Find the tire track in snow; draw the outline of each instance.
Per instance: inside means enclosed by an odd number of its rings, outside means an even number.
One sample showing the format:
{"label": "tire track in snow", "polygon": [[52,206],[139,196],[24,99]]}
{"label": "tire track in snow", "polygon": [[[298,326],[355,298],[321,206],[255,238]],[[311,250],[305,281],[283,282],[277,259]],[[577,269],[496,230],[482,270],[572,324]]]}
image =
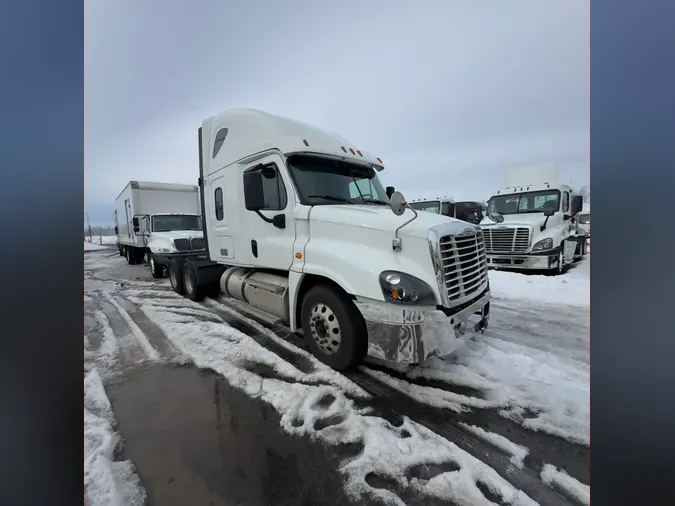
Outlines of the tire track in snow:
{"label": "tire track in snow", "polygon": [[133,335],[149,359],[155,361],[159,360],[160,357],[157,351],[153,348],[148,339],[139,326],[134,321],[129,314],[114,298],[111,294],[105,291],[101,291],[102,296],[115,308],[127,325]]}
{"label": "tire track in snow", "polygon": [[[448,421],[448,412],[423,405],[372,378],[368,378],[363,375],[348,373],[346,376],[376,397],[373,409],[385,418],[398,418],[405,416],[418,422],[456,444],[466,451],[490,465],[515,486],[521,489],[531,497],[545,504],[568,504],[568,499],[543,484],[539,476],[543,463],[529,456],[525,460],[525,469],[517,470],[512,461],[512,455],[479,437],[463,427],[459,417],[453,421]],[[315,369],[310,361],[300,354],[278,343],[251,327],[245,320],[252,320],[301,349],[306,350],[305,341],[285,327],[273,326],[250,315],[228,301],[214,300],[207,300],[203,303],[193,303],[179,297],[159,296],[167,291],[159,286],[150,286],[152,283],[133,283],[134,289],[142,287],[144,292],[135,294],[155,299],[149,305],[197,319],[198,315],[190,313],[192,307],[200,307],[209,312],[216,315],[229,324],[255,340],[260,344],[304,372],[310,373]],[[160,297],[166,301],[166,307],[158,305]],[[390,399],[396,399],[396,408],[391,407]],[[453,391],[452,385],[447,385],[446,390]],[[470,392],[460,388],[463,394]],[[556,460],[548,458],[548,462]],[[218,306],[225,306],[221,310]],[[133,301],[137,304],[141,301]]]}
{"label": "tire track in snow", "polygon": [[[529,454],[524,458],[522,470],[513,464],[513,454],[505,450],[503,445],[497,446],[476,435],[476,430],[467,428],[465,421],[465,414],[459,415],[425,405],[362,372],[350,371],[344,375],[373,396],[373,400],[360,404],[371,407],[383,418],[392,419],[407,417],[421,424],[455,444],[494,469],[514,486],[542,504],[561,505],[569,504],[568,498],[547,486],[541,481],[540,474],[545,463],[535,456]],[[284,327],[271,325],[257,319],[253,315],[249,317],[242,314],[233,318],[240,318],[242,322],[248,317],[279,336],[298,344],[304,341]],[[229,307],[231,311],[238,312],[239,308],[227,301],[218,300],[212,302]],[[516,425],[500,417],[496,412],[487,410],[478,411],[492,413],[505,425]],[[239,330],[249,335],[251,331],[243,325]],[[467,419],[471,420],[473,411],[465,413]],[[541,434],[531,434],[535,439]],[[229,319],[232,320],[233,315],[228,313]],[[267,343],[258,343],[263,346],[267,347]]]}
{"label": "tire track in snow", "polygon": [[[89,293],[93,299],[93,303],[87,303],[85,307],[87,313],[96,311],[98,308],[105,315],[111,331],[118,344],[118,366],[122,369],[132,368],[137,366],[147,360],[145,353],[122,316],[113,305],[102,295],[100,291],[93,291]],[[105,329],[98,329],[101,334],[100,340],[103,341]]]}

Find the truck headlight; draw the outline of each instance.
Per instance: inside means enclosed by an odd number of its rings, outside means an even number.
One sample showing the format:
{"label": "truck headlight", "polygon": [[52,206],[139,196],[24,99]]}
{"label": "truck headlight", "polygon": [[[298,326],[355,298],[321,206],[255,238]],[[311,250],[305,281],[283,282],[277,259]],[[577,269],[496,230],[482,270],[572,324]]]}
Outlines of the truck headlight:
{"label": "truck headlight", "polygon": [[437,305],[436,298],[431,287],[421,280],[413,276],[403,273],[395,271],[385,271],[380,274],[379,280],[381,288],[386,301],[399,304],[410,305]]}
{"label": "truck headlight", "polygon": [[553,248],[553,242],[552,238],[547,238],[537,242],[533,247],[533,251],[544,250],[548,250]]}

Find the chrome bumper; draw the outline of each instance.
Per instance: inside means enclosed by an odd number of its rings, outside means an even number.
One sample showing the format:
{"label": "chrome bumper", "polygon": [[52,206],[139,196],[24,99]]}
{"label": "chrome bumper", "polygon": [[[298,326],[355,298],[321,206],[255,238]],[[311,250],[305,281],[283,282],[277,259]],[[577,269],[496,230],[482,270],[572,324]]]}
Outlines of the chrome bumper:
{"label": "chrome bumper", "polygon": [[416,308],[409,306],[401,306],[369,299],[358,298],[355,302],[366,323],[368,332],[368,355],[379,359],[401,363],[420,363],[434,357],[442,357],[450,354],[462,346],[478,332],[488,327],[490,292],[486,291],[481,297],[455,314],[448,316],[442,311],[432,307]]}
{"label": "chrome bumper", "polygon": [[487,256],[488,268],[493,268],[523,270],[529,269],[536,270],[543,270],[550,269],[557,266],[558,258],[558,254],[557,249],[550,254],[542,255],[514,254],[510,255],[488,254]]}

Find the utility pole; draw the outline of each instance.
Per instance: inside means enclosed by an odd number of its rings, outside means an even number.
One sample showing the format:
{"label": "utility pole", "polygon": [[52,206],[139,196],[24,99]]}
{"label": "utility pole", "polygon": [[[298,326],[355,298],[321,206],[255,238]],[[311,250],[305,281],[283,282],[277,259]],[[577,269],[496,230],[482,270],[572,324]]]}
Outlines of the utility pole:
{"label": "utility pole", "polygon": [[85,213],[87,221],[88,232],[89,238],[90,239],[89,242],[92,243],[92,234],[90,222],[90,213]]}

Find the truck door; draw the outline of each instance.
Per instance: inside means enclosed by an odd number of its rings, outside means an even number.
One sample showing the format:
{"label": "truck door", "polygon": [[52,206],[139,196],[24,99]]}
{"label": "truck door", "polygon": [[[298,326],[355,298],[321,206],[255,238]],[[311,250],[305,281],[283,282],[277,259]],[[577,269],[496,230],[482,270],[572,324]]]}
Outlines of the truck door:
{"label": "truck door", "polygon": [[280,155],[274,154],[254,162],[243,168],[239,182],[240,188],[240,195],[244,195],[243,184],[243,171],[256,167],[263,172],[263,186],[265,206],[259,213],[271,220],[275,215],[285,215],[285,228],[278,228],[273,224],[265,221],[253,211],[247,211],[244,206],[244,200],[242,196],[241,203],[243,216],[242,227],[248,225],[248,233],[249,245],[239,244],[237,248],[248,247],[251,261],[253,265],[263,268],[282,270],[289,270],[294,259],[295,225],[292,212],[295,202],[295,197],[290,179],[283,160]]}

